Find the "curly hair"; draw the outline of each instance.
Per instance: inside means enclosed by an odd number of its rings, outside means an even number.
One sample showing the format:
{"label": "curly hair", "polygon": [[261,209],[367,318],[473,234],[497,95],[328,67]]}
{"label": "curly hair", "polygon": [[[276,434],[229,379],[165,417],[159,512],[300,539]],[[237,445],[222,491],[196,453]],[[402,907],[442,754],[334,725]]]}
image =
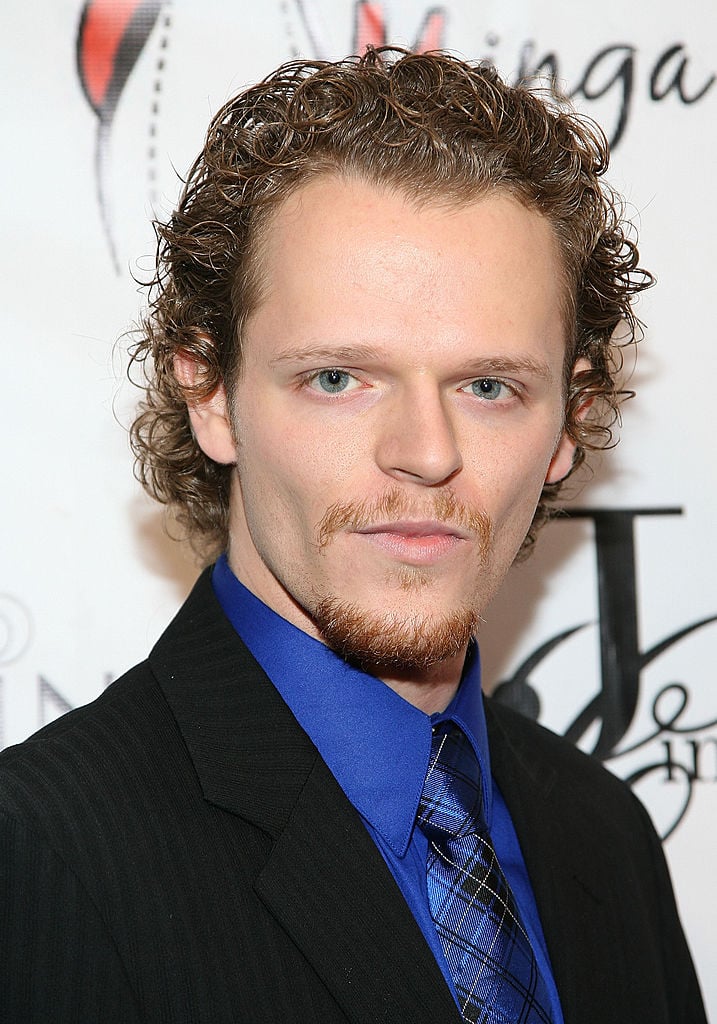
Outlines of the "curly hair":
{"label": "curly hair", "polygon": [[[268,216],[292,193],[314,177],[330,173],[349,174],[405,192],[420,203],[438,201],[463,205],[495,192],[506,193],[548,218],[560,247],[564,271],[565,369],[565,427],[577,446],[573,469],[583,461],[586,450],[609,446],[622,392],[615,380],[623,360],[614,336],[619,323],[624,325],[622,343],[636,341],[641,327],[632,307],[635,295],[652,283],[652,276],[638,266],[638,253],[618,195],[601,180],[608,163],[607,141],[598,127],[551,97],[540,97],[526,86],[509,87],[490,64],[465,62],[444,53],[416,54],[385,48],[337,62],[292,61],[227,103],[211,121],[204,148],[190,171],[177,208],[168,223],[155,225],[158,240],[156,273],[150,285],[150,303],[131,353],[131,365],[144,364],[144,398],[130,433],[138,480],[153,497],[170,506],[197,551],[211,559],[227,545],[231,469],[208,458],[194,440],[186,403],[210,395],[223,381],[230,397],[240,367],[243,327],[257,300],[261,272],[260,241]],[[546,485],[521,552],[527,551],[561,488],[562,483]],[[182,351],[200,366],[199,383],[189,390],[175,378],[174,359]],[[586,357],[591,368],[573,376],[572,368],[579,357]],[[588,419],[578,414],[589,401],[593,404]]]}

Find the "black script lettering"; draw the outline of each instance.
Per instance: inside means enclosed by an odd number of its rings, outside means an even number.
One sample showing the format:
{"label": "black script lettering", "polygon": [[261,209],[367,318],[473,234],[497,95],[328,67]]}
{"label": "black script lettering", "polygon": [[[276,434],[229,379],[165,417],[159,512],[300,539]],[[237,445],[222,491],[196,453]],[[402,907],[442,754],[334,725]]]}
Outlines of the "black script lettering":
{"label": "black script lettering", "polygon": [[[638,646],[638,607],[636,585],[634,520],[649,515],[679,515],[682,510],[678,508],[634,509],[584,509],[563,510],[567,518],[590,518],[594,523],[598,585],[599,631],[601,674],[601,690],[580,712],[564,734],[577,745],[591,726],[598,723],[601,728],[592,753],[604,759],[613,756],[632,723],[637,705],[642,670],[667,649],[694,631],[717,620],[717,616],[711,616],[684,627],[644,652]],[[510,704],[516,696],[524,708],[540,706],[533,698],[525,700],[530,674],[550,652],[576,631],[585,627],[584,623],[562,631],[538,647],[518,668],[511,679],[501,683],[495,692],[498,699]],[[677,721],[684,711],[687,701],[687,690],[676,682],[664,688],[657,697],[653,711],[656,729],[652,739],[664,732],[678,732]],[[662,709],[667,693],[677,692],[680,706],[666,719]],[[683,732],[694,731],[695,725],[681,728]]]}
{"label": "black script lettering", "polygon": [[[683,684],[673,682],[665,685],[655,696],[652,707],[652,718],[655,725],[655,730],[642,737],[630,746],[620,746],[619,757],[645,748],[652,742],[665,734],[677,737],[698,732],[704,732],[717,726],[717,719],[700,722],[681,723],[689,705],[689,692]],[[703,622],[697,624],[685,631],[680,631],[680,636],[714,620],[715,616]]]}
{"label": "black script lettering", "polygon": [[[692,758],[691,773],[694,779],[703,782],[717,782],[717,738],[711,736],[702,738],[694,738],[686,741],[691,751]],[[711,753],[710,768],[706,767],[705,763],[707,759],[705,752]]]}
{"label": "black script lettering", "polygon": [[[601,49],[588,63],[577,85],[566,94],[571,98],[581,96],[588,101],[598,100],[613,90],[619,98],[617,120],[612,134],[607,137],[614,148],[623,136],[630,113],[634,82],[635,47],[628,44],[614,44]],[[545,53],[539,60],[534,58],[535,44],[532,39],[522,45],[519,57],[518,79],[522,84],[544,77],[548,79],[558,95],[565,92],[560,83],[560,60],[554,52]]]}
{"label": "black script lettering", "polygon": [[601,757],[609,757],[632,723],[637,704],[640,672],[645,662],[638,648],[638,637],[634,521],[638,516],[682,514],[679,508],[610,510],[609,509],[567,509],[568,516],[575,518],[590,518],[594,523],[597,567],[602,690],[565,733],[575,743],[595,720],[601,719],[601,730],[593,752]]}
{"label": "black script lettering", "polygon": [[672,739],[661,740],[663,749],[665,750],[665,759],[664,766],[666,770],[665,783],[672,783],[677,781],[677,775],[678,771],[684,774],[691,778],[687,769],[680,763],[675,760]]}
{"label": "black script lettering", "polygon": [[[675,44],[663,52],[657,60],[650,76],[649,91],[650,96],[653,101],[662,101],[671,91],[676,91],[681,102],[686,105],[693,104],[702,98],[714,84],[716,75],[712,74],[703,85],[690,95],[684,85],[684,78],[688,62],[688,57],[684,55],[684,44]],[[664,80],[670,73],[672,65],[672,75],[665,84]],[[675,68],[674,66],[681,54],[682,56]]]}
{"label": "black script lettering", "polygon": [[[521,46],[518,57],[517,81],[522,85],[541,79],[547,79],[556,94],[593,102],[606,97],[614,99],[616,117],[611,130],[605,131],[611,148],[615,149],[623,138],[629,123],[636,86],[638,49],[625,41],[604,46],[590,58],[575,85],[569,87],[561,81],[561,57],[552,49],[537,57],[535,40],[529,39]],[[713,74],[695,83],[694,79],[688,84],[689,60],[683,43],[675,43],[666,48],[657,58],[649,75],[648,96],[658,103],[674,92],[684,105],[694,104],[703,98],[716,82],[717,76]],[[500,40],[493,34],[487,34],[486,43],[494,48]]]}
{"label": "black script lettering", "polygon": [[539,719],[541,711],[541,706],[538,693],[530,683],[529,678],[531,673],[544,659],[554,649],[587,624],[570,628],[551,638],[534,651],[517,669],[511,679],[501,682],[494,691],[494,696],[501,702],[519,711],[527,717],[535,721]]}
{"label": "black script lettering", "polygon": [[618,146],[628,122],[633,94],[634,78],[635,47],[627,44],[616,44],[604,48],[597,53],[588,64],[581,80],[572,92],[571,97],[582,96],[589,101],[600,99],[616,86],[619,97],[618,114],[615,126],[609,140],[612,147]]}
{"label": "black script lettering", "polygon": [[533,56],[535,49],[535,44],[533,40],[528,40],[523,45],[520,52],[517,79],[520,84],[527,84],[534,80],[544,77],[548,78],[553,89],[560,93],[559,74],[559,64],[557,56],[553,53],[547,53],[540,60],[533,62]]}
{"label": "black script lettering", "polygon": [[[664,784],[679,785],[685,787],[685,795],[682,807],[662,838],[666,839],[681,822],[688,808],[695,784],[699,782],[717,782],[717,738],[711,736],[704,738],[678,739],[672,738],[662,740],[661,744],[665,754],[664,762],[655,763],[642,768],[635,772],[624,781],[632,785],[648,776],[664,769]],[[705,750],[711,754],[710,769],[705,768]]]}
{"label": "black script lettering", "polygon": [[[688,730],[680,729],[679,722],[688,705],[688,692],[686,687],[679,683],[670,683],[663,687],[657,694],[654,700],[652,711],[652,716],[657,728],[656,736],[666,731],[676,733]],[[669,710],[670,703],[674,704],[673,709]],[[677,701],[673,700],[676,695]]]}

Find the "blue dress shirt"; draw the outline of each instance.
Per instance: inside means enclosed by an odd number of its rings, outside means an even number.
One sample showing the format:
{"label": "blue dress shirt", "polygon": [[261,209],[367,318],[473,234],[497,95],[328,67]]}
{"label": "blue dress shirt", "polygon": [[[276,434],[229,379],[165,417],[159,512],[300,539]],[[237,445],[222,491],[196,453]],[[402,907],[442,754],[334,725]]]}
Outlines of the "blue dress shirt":
{"label": "blue dress shirt", "polygon": [[430,912],[426,887],[427,839],[414,823],[429,761],[433,724],[450,718],[463,730],[473,746],[481,768],[487,822],[498,858],[513,892],[549,990],[554,1024],[564,1024],[533,892],[510,815],[491,774],[477,647],[470,650],[461,684],[450,706],[442,713],[430,717],[403,699],[382,681],[347,664],[340,656],[275,613],[237,580],[223,555],[214,566],[212,582],[217,597],[230,622],[309,736],[363,822],[385,860],[424,935],[455,998],[455,989]]}

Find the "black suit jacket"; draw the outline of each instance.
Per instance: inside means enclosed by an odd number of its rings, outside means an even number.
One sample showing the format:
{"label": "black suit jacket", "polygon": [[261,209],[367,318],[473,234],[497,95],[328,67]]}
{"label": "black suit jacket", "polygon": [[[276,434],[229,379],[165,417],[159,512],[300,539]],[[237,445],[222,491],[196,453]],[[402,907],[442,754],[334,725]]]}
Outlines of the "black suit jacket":
{"label": "black suit jacket", "polygon": [[[368,833],[309,739],[225,619],[205,574],[147,660],[112,685],[97,701],[64,717],[0,757],[0,1019],[15,1024],[53,1024],[297,1022],[414,1022],[458,1024],[458,1011],[417,925]],[[493,772],[511,811],[529,868],[567,1024],[700,1024],[705,1021],[694,972],[679,924],[661,848],[645,812],[625,787],[591,760],[540,727],[487,702]]]}

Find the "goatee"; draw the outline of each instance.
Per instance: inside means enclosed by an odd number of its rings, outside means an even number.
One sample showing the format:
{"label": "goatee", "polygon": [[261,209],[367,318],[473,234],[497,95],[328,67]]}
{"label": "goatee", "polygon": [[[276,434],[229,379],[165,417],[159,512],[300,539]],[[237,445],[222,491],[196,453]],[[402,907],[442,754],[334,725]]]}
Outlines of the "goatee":
{"label": "goatee", "polygon": [[448,658],[456,655],[467,646],[477,629],[478,617],[473,610],[464,608],[440,619],[427,621],[425,617],[404,619],[389,614],[376,618],[355,605],[344,603],[332,598],[324,598],[314,608],[312,614],[324,642],[347,661],[367,671],[391,669],[400,672],[422,671]]}
{"label": "goatee", "polygon": [[[440,617],[423,614],[377,613],[333,595],[317,594],[310,612],[324,642],[346,660],[372,673],[387,669],[408,673],[424,670],[463,651],[476,632],[479,617],[476,608],[462,605]],[[449,487],[425,495],[420,503],[398,488],[393,488],[377,498],[356,502],[336,503],[328,509],[317,526],[317,543],[320,551],[325,551],[340,531],[364,529],[374,524],[402,520],[434,520],[473,536],[484,561],[489,547],[492,533],[490,520],[485,512],[460,501]],[[431,569],[403,564],[396,567],[392,574],[393,584],[407,594],[430,588],[432,579]],[[420,603],[425,605],[425,594]]]}

